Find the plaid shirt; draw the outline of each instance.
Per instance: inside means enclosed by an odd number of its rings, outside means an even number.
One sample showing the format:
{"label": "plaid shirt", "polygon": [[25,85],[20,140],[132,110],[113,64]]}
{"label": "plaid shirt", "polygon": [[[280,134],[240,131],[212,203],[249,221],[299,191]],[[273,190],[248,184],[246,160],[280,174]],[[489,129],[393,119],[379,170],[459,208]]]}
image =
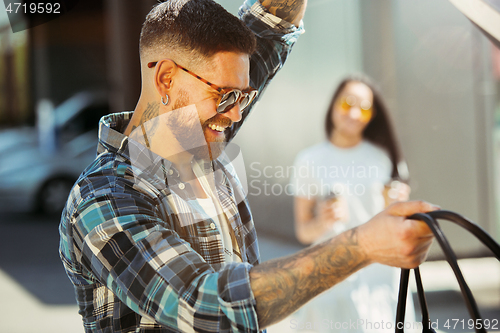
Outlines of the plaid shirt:
{"label": "plaid shirt", "polygon": [[[211,219],[195,208],[190,202],[194,195],[189,186],[181,183],[171,163],[122,134],[132,115],[131,111],[107,116],[101,120],[97,159],[82,173],[71,192],[60,223],[60,254],[68,276],[75,287],[76,295],[86,332],[228,332],[232,331],[255,332],[259,330],[254,298],[250,287],[249,270],[260,261],[254,226],[245,194],[227,156],[223,155],[215,161],[202,163],[203,170],[214,175],[216,190],[221,206],[234,232],[244,263],[225,263],[220,232]],[[240,9],[240,16],[258,37],[258,50],[251,60],[250,85],[262,91],[283,64],[296,39],[304,31],[266,12],[257,0],[248,0]],[[235,124],[226,134],[230,140],[241,126],[241,122]],[[245,111],[243,121],[251,111]]]}

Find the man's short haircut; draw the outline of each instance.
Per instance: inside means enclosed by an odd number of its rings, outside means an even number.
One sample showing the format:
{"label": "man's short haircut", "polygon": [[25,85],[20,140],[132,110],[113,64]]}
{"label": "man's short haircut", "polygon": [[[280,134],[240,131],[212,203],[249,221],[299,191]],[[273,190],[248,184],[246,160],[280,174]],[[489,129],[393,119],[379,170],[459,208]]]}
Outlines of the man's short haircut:
{"label": "man's short haircut", "polygon": [[228,51],[252,54],[256,47],[256,40],[252,31],[239,19],[225,10],[222,6],[211,0],[167,0],[156,5],[148,14],[142,28],[140,39],[140,48],[141,56],[150,51],[161,54],[169,50],[191,53],[196,59],[196,53],[207,58],[221,51]]}

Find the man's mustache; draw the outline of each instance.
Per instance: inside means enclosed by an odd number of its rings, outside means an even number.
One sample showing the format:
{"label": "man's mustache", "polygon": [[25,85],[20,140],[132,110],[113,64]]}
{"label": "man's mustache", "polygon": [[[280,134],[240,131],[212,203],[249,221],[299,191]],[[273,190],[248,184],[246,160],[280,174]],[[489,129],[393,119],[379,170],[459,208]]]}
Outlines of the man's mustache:
{"label": "man's mustache", "polygon": [[204,129],[209,125],[215,125],[223,127],[228,127],[232,126],[232,120],[220,114],[216,114],[214,117],[210,118],[203,123],[203,129]]}

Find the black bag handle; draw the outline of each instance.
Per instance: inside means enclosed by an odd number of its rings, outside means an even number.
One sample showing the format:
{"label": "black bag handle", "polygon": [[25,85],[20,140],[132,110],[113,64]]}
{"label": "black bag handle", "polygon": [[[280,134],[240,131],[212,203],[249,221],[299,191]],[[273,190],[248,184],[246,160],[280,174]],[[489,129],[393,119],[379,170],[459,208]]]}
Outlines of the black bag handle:
{"label": "black bag handle", "polygon": [[[396,332],[404,332],[404,324],[405,310],[407,295],[409,277],[410,273],[410,269],[402,269],[401,273],[401,277],[399,294],[396,318]],[[421,306],[422,320],[422,325],[423,329],[422,332],[427,333],[436,333],[434,329],[432,329],[426,301],[420,274],[419,268],[417,266],[414,270],[417,287],[417,291],[419,302]]]}
{"label": "black bag handle", "polygon": [[[409,217],[409,219],[420,220],[427,224],[433,233],[444,253],[447,261],[451,267],[457,279],[471,318],[477,323],[482,321],[477,305],[470,289],[465,281],[457,262],[457,258],[448,241],[441,229],[436,219],[442,219],[450,221],[469,231],[493,252],[498,261],[500,258],[500,245],[480,227],[471,221],[454,212],[441,210],[432,212],[425,214],[415,214]],[[402,269],[401,273],[400,286],[396,318],[396,333],[404,333],[404,322],[407,293],[410,270],[406,269]],[[429,324],[431,323],[419,270],[420,269],[416,268],[414,270],[420,306],[421,307],[423,331],[425,333],[431,332],[436,333]],[[483,325],[474,325],[476,333],[487,333]]]}

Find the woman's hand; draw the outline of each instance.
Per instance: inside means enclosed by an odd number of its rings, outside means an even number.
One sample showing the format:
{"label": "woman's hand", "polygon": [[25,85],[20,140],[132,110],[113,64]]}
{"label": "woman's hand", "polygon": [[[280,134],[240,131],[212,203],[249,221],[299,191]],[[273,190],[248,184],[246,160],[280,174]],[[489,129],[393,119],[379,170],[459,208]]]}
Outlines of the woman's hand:
{"label": "woman's hand", "polygon": [[320,223],[324,224],[326,228],[331,229],[332,226],[338,223],[347,223],[349,220],[349,212],[347,202],[345,198],[341,196],[339,196],[334,199],[319,201],[317,208],[317,213],[316,218]]}
{"label": "woman's hand", "polygon": [[385,185],[383,190],[383,194],[385,202],[385,207],[387,207],[395,202],[408,201],[411,191],[411,189],[409,185],[405,183],[398,181],[394,180]]}
{"label": "woman's hand", "polygon": [[336,230],[340,232],[345,230],[344,224],[349,221],[349,214],[347,202],[344,198],[338,197],[332,200],[325,200],[319,201],[316,199],[309,199],[301,197],[295,197],[294,207],[295,209],[295,231],[297,239],[304,244],[310,244],[315,242],[327,233]]}

